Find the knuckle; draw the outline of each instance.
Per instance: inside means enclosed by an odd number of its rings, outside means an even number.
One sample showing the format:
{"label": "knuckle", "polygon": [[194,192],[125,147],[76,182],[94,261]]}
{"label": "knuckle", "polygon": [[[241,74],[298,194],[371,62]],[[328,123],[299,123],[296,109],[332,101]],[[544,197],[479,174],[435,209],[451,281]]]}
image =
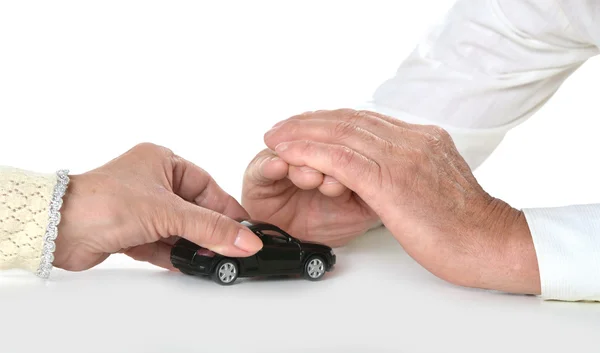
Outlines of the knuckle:
{"label": "knuckle", "polygon": [[352,109],[348,108],[341,108],[333,111],[334,114],[339,115],[353,115],[356,111]]}
{"label": "knuckle", "polygon": [[312,151],[313,153],[315,149],[314,147],[315,147],[313,142],[308,140],[303,140],[291,147],[293,147],[299,148],[298,149],[299,154],[306,155],[312,155]]}
{"label": "knuckle", "polygon": [[143,142],[139,143],[133,148],[138,149],[142,149],[153,148],[157,147],[157,145],[153,143],[149,142]]}
{"label": "knuckle", "polygon": [[352,123],[345,121],[340,121],[336,122],[333,129],[332,134],[335,138],[342,140],[348,137],[354,133],[356,132],[356,128]]}
{"label": "knuckle", "polygon": [[449,132],[445,129],[441,127],[437,126],[436,129],[442,138],[450,137],[450,136]]}
{"label": "knuckle", "polygon": [[159,146],[153,143],[149,142],[143,142],[138,144],[132,149],[140,151],[153,150],[154,150],[160,147]]}
{"label": "knuckle", "polygon": [[443,128],[436,126],[431,126],[424,130],[422,134],[423,139],[426,146],[432,149],[436,150],[441,149],[443,145],[448,143],[449,139],[449,135]]}
{"label": "knuckle", "polygon": [[332,155],[333,163],[338,167],[343,169],[348,167],[352,165],[353,161],[354,161],[355,155],[354,151],[349,148],[345,146],[340,146],[332,151]]}
{"label": "knuckle", "polygon": [[396,153],[397,147],[395,144],[387,140],[382,140],[382,144],[383,146],[382,148],[384,155],[388,156],[393,155]]}
{"label": "knuckle", "polygon": [[445,129],[441,127],[436,125],[432,125],[427,128],[427,134],[431,135],[437,139],[437,140],[446,141],[450,138],[449,134]]}
{"label": "knuckle", "polygon": [[211,215],[205,220],[204,225],[204,229],[203,240],[210,244],[214,244],[214,245],[223,243],[227,236],[226,232],[227,226],[227,221],[226,216],[216,213],[211,213]]}
{"label": "knuckle", "polygon": [[166,156],[173,155],[173,152],[169,149],[165,147],[149,142],[138,143],[132,150],[143,154],[148,153],[158,154]]}
{"label": "knuckle", "polygon": [[302,113],[295,116],[292,118],[302,117],[306,117],[325,112],[324,110],[310,110],[302,112]]}
{"label": "knuckle", "polygon": [[175,169],[181,174],[183,173],[183,169],[185,169],[186,164],[184,163],[185,161],[183,158],[172,153],[168,153],[164,151],[162,152],[165,153],[165,158],[168,164],[170,162],[170,166]]}
{"label": "knuckle", "polygon": [[437,136],[433,134],[429,133],[425,133],[423,137],[427,146],[435,149],[439,147],[440,147],[441,143],[442,143],[441,139]]}
{"label": "knuckle", "polygon": [[349,120],[354,123],[357,123],[366,119],[368,115],[366,112],[367,111],[358,110],[360,111],[353,111],[347,115],[349,115]]}
{"label": "knuckle", "polygon": [[450,140],[451,138],[450,134],[444,129],[438,126],[435,129],[436,133],[439,137],[441,140],[446,141]]}
{"label": "knuckle", "polygon": [[[174,236],[176,235],[181,236],[189,234],[193,234],[196,230],[191,227],[186,221],[188,217],[187,211],[175,197],[168,197],[154,205],[154,207],[147,206],[145,211],[143,212],[153,228],[157,231],[159,236],[163,237]],[[150,201],[146,203],[150,206]]]}

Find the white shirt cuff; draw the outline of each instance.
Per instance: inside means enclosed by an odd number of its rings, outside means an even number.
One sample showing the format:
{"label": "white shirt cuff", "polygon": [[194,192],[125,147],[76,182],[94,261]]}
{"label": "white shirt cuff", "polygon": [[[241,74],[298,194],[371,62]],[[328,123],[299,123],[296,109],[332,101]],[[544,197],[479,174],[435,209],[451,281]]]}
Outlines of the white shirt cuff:
{"label": "white shirt cuff", "polygon": [[600,205],[576,205],[563,207],[523,209],[532,235],[537,256],[540,274],[541,286],[541,297],[547,300],[580,301],[600,301]]}

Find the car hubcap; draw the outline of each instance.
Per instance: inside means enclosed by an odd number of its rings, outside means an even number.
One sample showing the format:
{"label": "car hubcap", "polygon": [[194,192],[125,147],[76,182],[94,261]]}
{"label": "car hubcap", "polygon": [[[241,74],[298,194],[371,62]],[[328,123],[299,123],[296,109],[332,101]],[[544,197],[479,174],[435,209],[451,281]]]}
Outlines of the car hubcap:
{"label": "car hubcap", "polygon": [[235,277],[236,273],[236,269],[234,265],[231,263],[224,263],[219,269],[219,279],[224,283],[229,283],[233,281]]}
{"label": "car hubcap", "polygon": [[311,278],[318,278],[323,275],[325,271],[323,262],[319,259],[314,259],[309,262],[307,270],[308,274]]}

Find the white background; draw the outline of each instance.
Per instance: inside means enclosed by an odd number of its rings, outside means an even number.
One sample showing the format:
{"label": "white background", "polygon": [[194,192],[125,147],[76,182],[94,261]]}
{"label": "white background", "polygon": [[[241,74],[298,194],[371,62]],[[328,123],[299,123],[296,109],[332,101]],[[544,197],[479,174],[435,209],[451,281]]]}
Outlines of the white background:
{"label": "white background", "polygon": [[[440,19],[453,2],[448,0],[392,1],[116,1],[0,1],[0,163],[47,173],[66,166],[76,174],[97,167],[143,140],[161,144],[208,170],[224,189],[239,199],[242,173],[253,156],[263,147],[262,134],[278,121],[306,110],[347,107],[367,101],[377,85],[390,76],[432,23]],[[322,352],[542,351],[595,351],[600,308],[597,304],[546,302],[536,298],[462,289],[444,283],[417,266],[384,230],[378,230],[337,251],[338,269],[320,283],[297,280],[240,281],[238,285],[223,288],[209,281],[163,272],[124,257],[114,257],[94,270],[82,273],[56,272],[53,280],[45,284],[29,275],[17,271],[0,274],[0,352],[31,352],[46,349],[64,352]],[[600,61],[593,59],[570,78],[554,98],[537,115],[513,131],[476,175],[487,191],[517,207],[546,206],[599,202],[597,155],[600,126],[598,104]]]}

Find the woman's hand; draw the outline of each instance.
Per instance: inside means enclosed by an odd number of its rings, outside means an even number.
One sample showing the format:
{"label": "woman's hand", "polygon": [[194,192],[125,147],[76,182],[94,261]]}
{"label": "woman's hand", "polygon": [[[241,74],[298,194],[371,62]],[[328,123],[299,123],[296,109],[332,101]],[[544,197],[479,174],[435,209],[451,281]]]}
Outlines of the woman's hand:
{"label": "woman's hand", "polygon": [[248,218],[246,212],[235,199],[223,191],[205,171],[162,147],[150,144],[141,144],[103,166],[83,174],[70,176],[71,181],[64,200],[56,245],[54,266],[68,270],[79,271],[88,269],[104,261],[110,254],[122,252],[137,260],[145,261],[170,270],[174,269],[170,262],[170,252],[173,242],[180,236],[209,249],[227,256],[242,257],[252,255],[262,247],[262,242],[251,232],[234,219]]}
{"label": "woman's hand", "polygon": [[411,256],[424,267],[439,277],[459,285],[522,293],[539,294],[540,286],[536,255],[526,220],[522,213],[503,202],[488,195],[477,182],[465,160],[461,157],[449,135],[440,127],[409,124],[374,112],[346,110],[306,113],[281,122],[264,136],[268,147],[276,152],[279,158],[295,168],[310,167],[339,182],[353,191],[373,210]]}

